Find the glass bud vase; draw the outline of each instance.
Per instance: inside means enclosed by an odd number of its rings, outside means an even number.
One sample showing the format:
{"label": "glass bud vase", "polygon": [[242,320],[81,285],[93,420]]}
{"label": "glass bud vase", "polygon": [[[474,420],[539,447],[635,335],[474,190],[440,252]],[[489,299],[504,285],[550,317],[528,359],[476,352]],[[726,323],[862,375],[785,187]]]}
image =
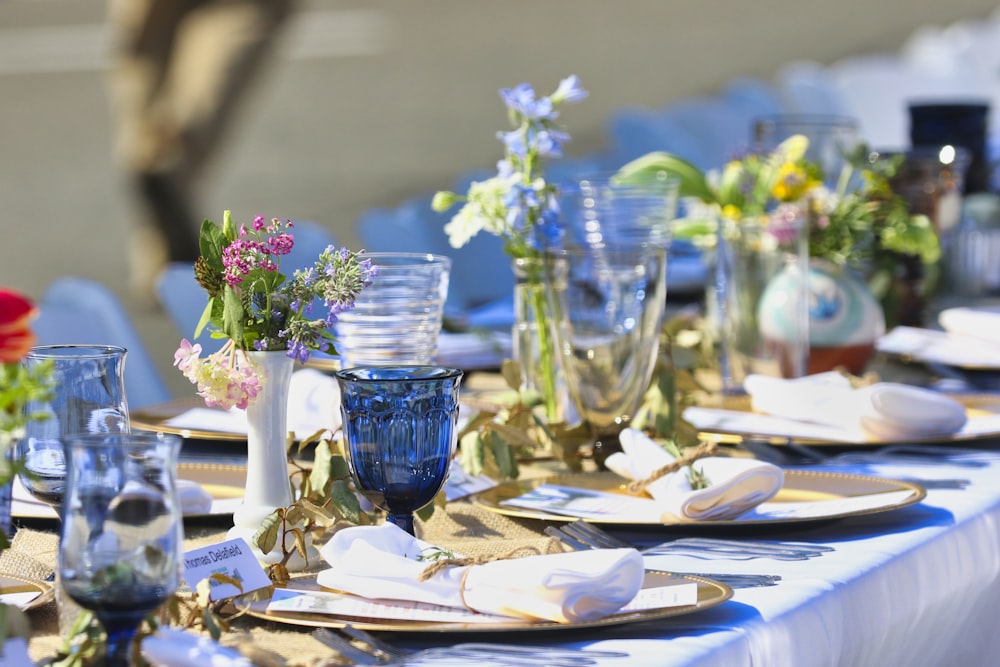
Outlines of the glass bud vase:
{"label": "glass bud vase", "polygon": [[[233,514],[234,525],[227,534],[230,539],[243,538],[251,547],[256,557],[264,563],[278,563],[284,558],[279,544],[265,555],[254,544],[253,537],[264,521],[275,509],[286,507],[293,502],[289,478],[286,449],[287,429],[287,408],[290,383],[294,362],[284,351],[247,352],[240,362],[254,364],[262,387],[260,393],[247,407],[247,481],[243,501]],[[308,564],[295,553],[287,564],[288,570],[302,570]],[[287,550],[294,547],[294,539],[289,534],[285,541]]]}
{"label": "glass bud vase", "polygon": [[512,265],[514,276],[514,317],[512,350],[513,358],[521,367],[524,378],[523,391],[536,392],[542,397],[546,420],[551,423],[565,421],[568,395],[558,372],[559,357],[551,326],[551,316],[546,294],[547,267],[543,257],[514,258]]}

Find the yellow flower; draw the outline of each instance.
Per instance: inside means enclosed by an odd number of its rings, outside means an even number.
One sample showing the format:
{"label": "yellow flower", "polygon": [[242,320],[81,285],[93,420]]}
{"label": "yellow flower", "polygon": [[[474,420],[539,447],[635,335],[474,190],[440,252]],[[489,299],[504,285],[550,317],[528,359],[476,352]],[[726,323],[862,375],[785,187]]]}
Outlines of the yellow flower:
{"label": "yellow flower", "polygon": [[734,205],[730,204],[723,207],[721,211],[722,216],[727,219],[734,220],[738,220],[742,218],[742,212],[740,208]]}
{"label": "yellow flower", "polygon": [[801,165],[790,162],[785,162],[779,168],[772,191],[774,198],[782,202],[788,202],[795,201],[801,198],[810,190],[818,185],[817,181],[809,177],[806,171]]}

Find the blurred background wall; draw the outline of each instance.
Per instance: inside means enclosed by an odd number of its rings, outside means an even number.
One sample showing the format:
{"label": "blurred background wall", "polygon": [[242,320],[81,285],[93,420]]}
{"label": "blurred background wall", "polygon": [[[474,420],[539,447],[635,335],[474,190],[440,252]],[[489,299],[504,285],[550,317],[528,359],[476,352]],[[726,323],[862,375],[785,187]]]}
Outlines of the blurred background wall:
{"label": "blurred background wall", "polygon": [[[355,245],[354,225],[361,212],[373,206],[395,206],[406,197],[451,186],[460,172],[493,166],[502,149],[494,134],[507,123],[496,89],[528,80],[542,93],[551,92],[561,77],[576,73],[592,97],[565,110],[562,118],[573,139],[568,156],[583,156],[603,147],[607,117],[622,106],[655,107],[687,96],[713,92],[735,76],[770,78],[781,65],[795,59],[829,63],[851,54],[896,51],[918,26],[987,18],[998,6],[991,0],[797,0],[503,0],[308,0],[301,3],[276,59],[250,98],[228,144],[204,184],[200,215],[217,219],[227,207],[246,220],[255,214],[313,219],[327,225],[344,244]],[[131,211],[111,155],[111,126],[105,75],[107,40],[104,0],[0,0],[0,283],[38,296],[54,277],[70,272],[102,281],[121,295],[147,335],[177,339],[154,306],[129,295],[125,256]]]}

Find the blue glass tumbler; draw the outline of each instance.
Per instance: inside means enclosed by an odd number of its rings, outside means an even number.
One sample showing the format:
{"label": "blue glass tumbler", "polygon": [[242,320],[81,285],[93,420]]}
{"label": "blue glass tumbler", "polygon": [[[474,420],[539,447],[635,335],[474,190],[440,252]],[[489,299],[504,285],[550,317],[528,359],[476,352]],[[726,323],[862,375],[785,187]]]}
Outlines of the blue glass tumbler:
{"label": "blue glass tumbler", "polygon": [[387,512],[389,521],[414,535],[413,513],[431,502],[444,485],[456,446],[459,390],[463,372],[457,369],[429,366],[383,366],[345,369],[335,373],[340,389],[347,459],[350,472],[358,490],[376,506]]}

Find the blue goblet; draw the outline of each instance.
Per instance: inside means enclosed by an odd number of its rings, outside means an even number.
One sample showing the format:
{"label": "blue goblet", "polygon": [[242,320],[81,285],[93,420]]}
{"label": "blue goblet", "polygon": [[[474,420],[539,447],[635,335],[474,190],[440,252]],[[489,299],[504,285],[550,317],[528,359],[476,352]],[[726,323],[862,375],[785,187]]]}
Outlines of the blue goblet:
{"label": "blue goblet", "polygon": [[387,512],[388,520],[414,535],[413,513],[432,501],[445,482],[456,445],[459,390],[463,372],[456,369],[428,366],[354,367],[336,372],[342,396],[341,400],[348,466],[357,489],[377,507]]}

